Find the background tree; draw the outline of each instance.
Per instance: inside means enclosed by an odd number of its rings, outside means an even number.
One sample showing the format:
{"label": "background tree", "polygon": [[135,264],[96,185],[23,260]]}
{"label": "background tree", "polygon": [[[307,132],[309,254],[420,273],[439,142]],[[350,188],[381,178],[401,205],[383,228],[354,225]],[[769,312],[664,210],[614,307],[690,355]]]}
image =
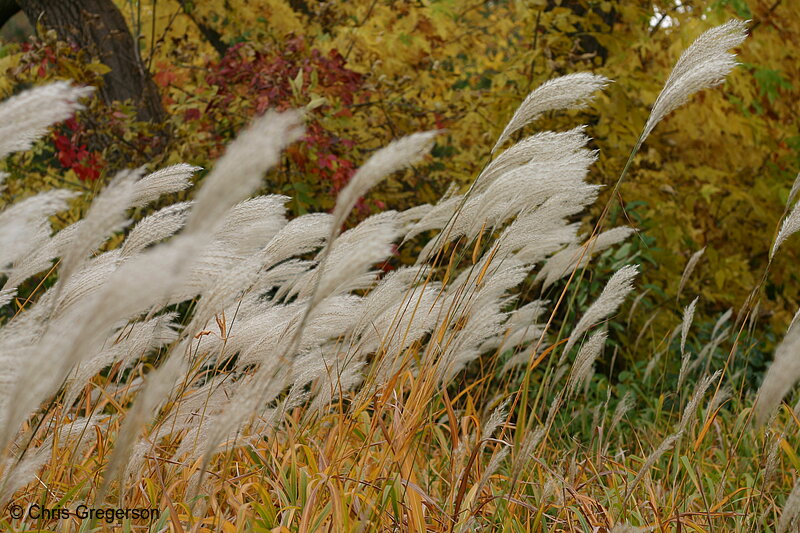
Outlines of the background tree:
{"label": "background tree", "polygon": [[136,106],[138,119],[145,121],[160,122],[166,117],[160,96],[140,55],[138,44],[134,40],[123,16],[112,0],[61,0],[56,2],[45,0],[3,0],[0,4],[0,26],[21,9],[26,15],[32,24],[55,30],[60,39],[74,43],[82,49],[87,51],[110,69],[104,76],[100,93],[106,102],[132,100]]}

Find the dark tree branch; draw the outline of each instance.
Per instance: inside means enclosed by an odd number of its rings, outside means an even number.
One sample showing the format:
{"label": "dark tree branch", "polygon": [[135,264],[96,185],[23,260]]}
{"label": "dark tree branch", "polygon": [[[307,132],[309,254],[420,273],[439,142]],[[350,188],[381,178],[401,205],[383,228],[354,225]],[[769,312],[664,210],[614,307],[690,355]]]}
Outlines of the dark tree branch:
{"label": "dark tree branch", "polygon": [[191,4],[187,4],[186,0],[178,0],[185,15],[187,15],[198,28],[206,40],[208,41],[221,57],[223,57],[229,47],[222,39],[222,35],[217,31],[196,18],[193,14],[193,7]]}

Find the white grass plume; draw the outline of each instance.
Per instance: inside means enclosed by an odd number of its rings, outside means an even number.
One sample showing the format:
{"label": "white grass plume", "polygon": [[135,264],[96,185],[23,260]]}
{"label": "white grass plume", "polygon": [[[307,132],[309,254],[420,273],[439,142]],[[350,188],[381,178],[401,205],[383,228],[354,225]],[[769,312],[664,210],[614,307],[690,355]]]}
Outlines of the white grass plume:
{"label": "white grass plume", "polygon": [[[379,150],[360,167],[339,194],[333,213],[334,219],[332,232],[336,232],[345,221],[358,199],[388,175],[413,164],[427,154],[433,146],[434,139],[439,131],[430,131],[410,135],[394,141],[387,146]],[[331,242],[336,235],[332,235]]]}
{"label": "white grass plume", "polygon": [[545,289],[560,279],[570,274],[574,269],[586,266],[591,260],[593,256],[614,245],[625,240],[633,233],[633,228],[622,226],[605,231],[581,246],[571,246],[553,255],[545,264],[536,276],[536,280],[543,280],[541,289]]}
{"label": "white grass plume", "polygon": [[93,92],[94,88],[76,86],[69,82],[60,81],[31,89],[0,103],[0,158],[3,158],[10,153],[30,148],[34,142],[46,133],[49,126],[67,119],[83,107],[77,100],[88,96]]}
{"label": "white grass plume", "polygon": [[41,247],[49,236],[51,229],[49,217],[67,208],[69,200],[78,195],[74,192],[63,190],[52,190],[34,196],[21,201],[0,212],[0,274],[7,273],[6,266],[21,261]]}
{"label": "white grass plume", "polygon": [[617,310],[627,296],[633,289],[633,280],[638,273],[638,265],[627,265],[616,272],[605,286],[601,294],[582,317],[572,331],[563,352],[565,357],[577,342],[582,334],[586,332],[592,325],[606,318]]}
{"label": "white grass plume", "polygon": [[689,259],[682,274],[679,284],[677,292],[676,299],[679,299],[685,285],[705,251],[707,247],[704,247],[694,253]]}
{"label": "white grass plume", "polygon": [[714,338],[720,329],[731,317],[733,313],[733,308],[729,308],[726,312],[721,315],[715,324],[712,330],[711,337]]}
{"label": "white grass plume", "polygon": [[746,22],[732,20],[727,23],[709,30],[704,33],[682,54],[665,84],[654,105],[641,137],[640,143],[644,141],[656,126],[664,117],[687,101],[690,96],[699,91],[722,83],[727,75],[736,65],[735,56],[726,51],[741,44],[746,37]]}
{"label": "white grass plume", "polygon": [[787,204],[786,202],[787,208],[794,201],[797,196],[798,192],[800,192],[800,171],[796,177],[794,181],[787,199]]}
{"label": "white grass plume", "polygon": [[59,282],[61,286],[85,261],[89,254],[101,246],[113,233],[122,229],[130,222],[125,213],[131,208],[135,195],[135,183],[141,175],[141,170],[130,171],[131,170],[120,171],[112,181],[93,201],[86,215],[82,220],[74,240],[63,256],[61,265]]}
{"label": "white grass plume", "polygon": [[679,432],[685,431],[689,425],[695,418],[695,413],[703,397],[710,385],[718,379],[722,373],[722,370],[717,370],[713,375],[707,376],[699,381],[696,385],[692,397],[684,409],[679,425]]}
{"label": "white grass plume", "polygon": [[484,442],[488,440],[499,426],[504,422],[507,415],[507,407],[510,399],[505,399],[498,407],[494,409],[491,415],[483,426],[481,436],[481,442]]}
{"label": "white grass plume", "polygon": [[117,362],[122,362],[121,371],[133,362],[144,356],[153,349],[175,341],[179,336],[172,321],[176,318],[177,313],[168,313],[143,322],[127,325],[119,330],[116,341],[112,345],[104,347],[102,351],[78,365],[76,369],[66,384],[66,389],[63,402],[65,406],[71,406],[88,380],[110,364]]}
{"label": "white grass plume", "polygon": [[188,216],[188,211],[192,204],[191,202],[182,202],[170,205],[144,218],[134,226],[124,241],[120,251],[121,257],[131,257],[139,253],[149,246],[174,235],[183,227]]}
{"label": "white grass plume", "polygon": [[260,184],[264,172],[279,162],[281,150],[302,136],[301,114],[293,111],[281,113],[270,112],[258,118],[229,145],[224,155],[218,160],[213,169],[205,179],[195,199],[195,205],[186,224],[186,232],[202,232],[212,230],[226,211],[232,206],[248,197]]}
{"label": "white grass plume", "polygon": [[588,73],[574,73],[546,81],[526,97],[504,129],[492,150],[492,154],[515,132],[537,118],[543,113],[548,111],[567,108],[576,109],[585,107],[592,97],[593,93],[605,87],[611,81],[602,76]]}
{"label": "white grass plume", "polygon": [[793,316],[793,317],[787,329],[787,334],[790,329],[797,323],[800,318],[800,309],[798,309]]}
{"label": "white grass plume", "polygon": [[689,330],[693,321],[697,304],[700,297],[696,297],[684,310],[681,328],[681,341],[680,345],[682,356],[685,352],[685,346]]}
{"label": "white grass plume", "polygon": [[10,288],[8,289],[4,289],[0,290],[0,308],[6,305],[12,301],[16,295],[16,288]]}
{"label": "white grass plume", "polygon": [[202,169],[202,167],[193,166],[183,163],[179,163],[159,170],[147,175],[138,181],[135,186],[133,202],[132,203],[134,207],[145,205],[156,200],[160,197],[165,194],[181,191],[187,189],[191,184],[190,179],[194,173]]}
{"label": "white grass plume", "polygon": [[776,349],[774,359],[767,372],[758,393],[756,404],[754,408],[756,423],[760,425],[766,422],[777,408],[783,398],[800,378],[800,326],[794,325],[788,332]]}
{"label": "white grass plume", "polygon": [[590,337],[581,348],[576,357],[569,376],[567,386],[568,394],[574,393],[580,383],[587,378],[607,339],[607,331],[599,331]]}
{"label": "white grass plume", "polygon": [[544,131],[526,138],[502,152],[488,164],[475,181],[473,192],[480,192],[484,190],[498,177],[507,172],[533,161],[544,163],[562,158],[565,153],[573,153],[585,147],[590,138],[585,134],[585,126],[580,126],[565,132]]}
{"label": "white grass plume", "polygon": [[793,234],[800,230],[800,203],[798,203],[784,220],[780,230],[771,249],[769,258],[771,262],[776,252],[783,242]]}
{"label": "white grass plume", "polygon": [[[794,486],[785,503],[776,529],[777,533],[784,533],[793,529],[796,530],[798,514],[800,516],[800,480],[795,482]],[[795,529],[791,527],[795,525]]]}
{"label": "white grass plume", "polygon": [[628,391],[618,403],[615,409],[609,427],[608,432],[609,436],[619,425],[625,416],[635,404],[633,396],[631,391]]}

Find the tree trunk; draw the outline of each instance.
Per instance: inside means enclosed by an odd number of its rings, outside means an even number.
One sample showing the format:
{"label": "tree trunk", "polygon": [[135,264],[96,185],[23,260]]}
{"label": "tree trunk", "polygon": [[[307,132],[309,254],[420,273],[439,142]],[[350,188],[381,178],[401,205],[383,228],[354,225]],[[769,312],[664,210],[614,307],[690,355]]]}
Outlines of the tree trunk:
{"label": "tree trunk", "polygon": [[99,92],[106,102],[133,100],[137,110],[137,117],[144,121],[161,122],[166,118],[158,91],[138,53],[138,47],[133,38],[122,15],[112,0],[16,0],[32,24],[42,23],[45,27],[54,29],[62,40],[73,41],[94,56],[111,69],[104,77],[104,85]]}

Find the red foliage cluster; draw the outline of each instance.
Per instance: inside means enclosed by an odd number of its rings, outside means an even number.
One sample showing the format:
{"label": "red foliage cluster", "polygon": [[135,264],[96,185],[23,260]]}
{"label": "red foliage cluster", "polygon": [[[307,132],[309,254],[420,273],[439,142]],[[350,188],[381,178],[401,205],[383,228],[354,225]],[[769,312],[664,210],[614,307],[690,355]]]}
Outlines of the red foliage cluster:
{"label": "red foliage cluster", "polygon": [[326,184],[328,195],[334,194],[347,184],[356,167],[354,158],[355,144],[351,139],[343,138],[324,126],[322,119],[326,114],[345,118],[351,113],[347,107],[368,98],[370,93],[364,88],[364,76],[347,68],[345,59],[335,49],[326,54],[315,48],[310,48],[304,36],[296,36],[284,41],[279,45],[266,45],[244,42],[231,47],[220,61],[209,64],[205,81],[210,89],[210,96],[202,109],[192,108],[184,111],[183,118],[187,121],[197,121],[199,128],[208,132],[221,148],[243,124],[241,117],[259,114],[271,108],[280,110],[306,106],[312,94],[324,98],[327,103],[308,113],[304,142],[292,146],[287,152],[287,161],[293,165],[292,173],[312,178],[317,184]]}
{"label": "red foliage cluster", "polygon": [[309,50],[304,37],[291,37],[280,46],[271,45],[257,46],[252,43],[240,43],[230,48],[222,59],[210,67],[206,80],[209,85],[217,87],[219,98],[209,105],[209,110],[216,106],[229,106],[237,97],[248,96],[253,97],[255,112],[260,113],[269,108],[284,109],[290,107],[295,99],[288,80],[296,78],[299,70],[303,70],[303,90],[311,89],[312,77],[315,72],[319,82],[313,89],[326,96],[335,98],[347,106],[354,102],[354,95],[359,94],[363,83],[363,76],[345,67],[345,60],[338,51],[332,50],[326,57],[317,49]]}
{"label": "red foliage cluster", "polygon": [[98,179],[104,163],[99,153],[88,150],[86,144],[81,142],[83,127],[72,117],[64,123],[64,127],[54,133],[54,141],[58,160],[64,168],[72,169],[82,181],[92,181]]}

